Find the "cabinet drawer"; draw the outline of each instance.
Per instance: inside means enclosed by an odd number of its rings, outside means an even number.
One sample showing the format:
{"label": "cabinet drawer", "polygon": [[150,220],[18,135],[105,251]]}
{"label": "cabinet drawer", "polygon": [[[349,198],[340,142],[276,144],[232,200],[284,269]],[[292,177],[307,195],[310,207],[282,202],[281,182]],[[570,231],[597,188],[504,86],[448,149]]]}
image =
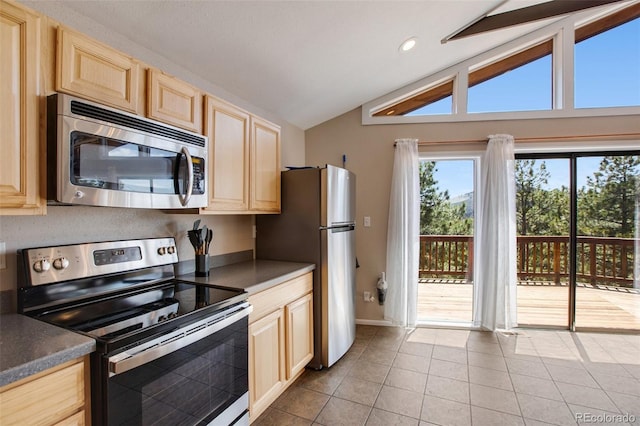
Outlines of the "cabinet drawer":
{"label": "cabinet drawer", "polygon": [[[52,424],[67,419],[84,406],[85,400],[85,371],[84,362],[80,361],[65,366],[50,373],[38,376],[32,380],[28,378],[14,386],[8,385],[4,390],[0,390],[0,425],[41,425]],[[61,424],[83,424],[81,423],[66,423]]]}
{"label": "cabinet drawer", "polygon": [[312,291],[313,287],[313,277],[311,272],[304,275],[293,279],[284,283],[250,296],[248,300],[253,306],[253,312],[250,314],[249,321],[251,323],[276,310],[282,308],[290,302],[299,298]]}

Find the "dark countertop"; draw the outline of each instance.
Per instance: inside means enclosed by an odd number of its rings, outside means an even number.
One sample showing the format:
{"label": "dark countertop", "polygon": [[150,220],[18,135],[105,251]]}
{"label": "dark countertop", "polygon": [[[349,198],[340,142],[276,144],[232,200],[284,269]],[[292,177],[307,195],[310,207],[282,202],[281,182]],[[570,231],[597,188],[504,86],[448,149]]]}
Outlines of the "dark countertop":
{"label": "dark countertop", "polygon": [[210,269],[209,277],[196,277],[194,272],[177,276],[178,279],[220,286],[244,289],[251,294],[259,292],[312,271],[315,269],[315,264],[266,260],[252,260]]}
{"label": "dark countertop", "polygon": [[11,383],[95,351],[96,344],[93,339],[20,314],[6,314],[0,316],[0,387]]}

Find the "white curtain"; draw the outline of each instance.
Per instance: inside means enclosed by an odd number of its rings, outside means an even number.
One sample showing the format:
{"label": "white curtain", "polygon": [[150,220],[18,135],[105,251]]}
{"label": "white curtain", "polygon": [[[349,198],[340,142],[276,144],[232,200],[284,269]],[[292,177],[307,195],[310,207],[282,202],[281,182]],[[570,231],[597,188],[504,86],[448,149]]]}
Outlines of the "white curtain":
{"label": "white curtain", "polygon": [[388,287],[385,308],[384,317],[395,325],[412,327],[416,322],[419,243],[419,160],[417,144],[417,139],[396,139],[392,182],[389,207],[389,214],[387,240],[387,254],[386,267]]}
{"label": "white curtain", "polygon": [[517,259],[516,242],[516,205],[514,140],[511,135],[490,135],[488,145],[482,161],[480,216],[480,235],[482,239],[482,245],[479,251],[477,265],[478,269],[478,301],[475,321],[488,330],[508,330],[516,325],[516,300],[517,278],[516,263]]}

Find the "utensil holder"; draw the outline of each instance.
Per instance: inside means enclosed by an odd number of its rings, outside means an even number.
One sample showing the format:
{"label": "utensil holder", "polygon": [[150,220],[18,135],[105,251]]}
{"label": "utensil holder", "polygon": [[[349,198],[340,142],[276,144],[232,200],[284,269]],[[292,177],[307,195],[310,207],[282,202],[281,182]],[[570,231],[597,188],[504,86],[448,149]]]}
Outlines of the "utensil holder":
{"label": "utensil holder", "polygon": [[195,255],[195,275],[199,277],[204,277],[209,276],[209,257],[206,253],[201,255]]}

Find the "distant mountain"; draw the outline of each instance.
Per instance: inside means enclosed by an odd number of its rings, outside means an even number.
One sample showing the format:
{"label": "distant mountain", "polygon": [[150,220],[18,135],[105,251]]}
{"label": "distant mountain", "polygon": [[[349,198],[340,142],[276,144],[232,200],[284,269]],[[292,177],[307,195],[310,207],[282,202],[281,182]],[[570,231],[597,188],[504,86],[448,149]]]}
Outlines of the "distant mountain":
{"label": "distant mountain", "polygon": [[449,198],[449,203],[455,207],[459,206],[461,204],[465,204],[465,217],[473,217],[474,209],[473,210],[474,204],[474,192],[471,192]]}

